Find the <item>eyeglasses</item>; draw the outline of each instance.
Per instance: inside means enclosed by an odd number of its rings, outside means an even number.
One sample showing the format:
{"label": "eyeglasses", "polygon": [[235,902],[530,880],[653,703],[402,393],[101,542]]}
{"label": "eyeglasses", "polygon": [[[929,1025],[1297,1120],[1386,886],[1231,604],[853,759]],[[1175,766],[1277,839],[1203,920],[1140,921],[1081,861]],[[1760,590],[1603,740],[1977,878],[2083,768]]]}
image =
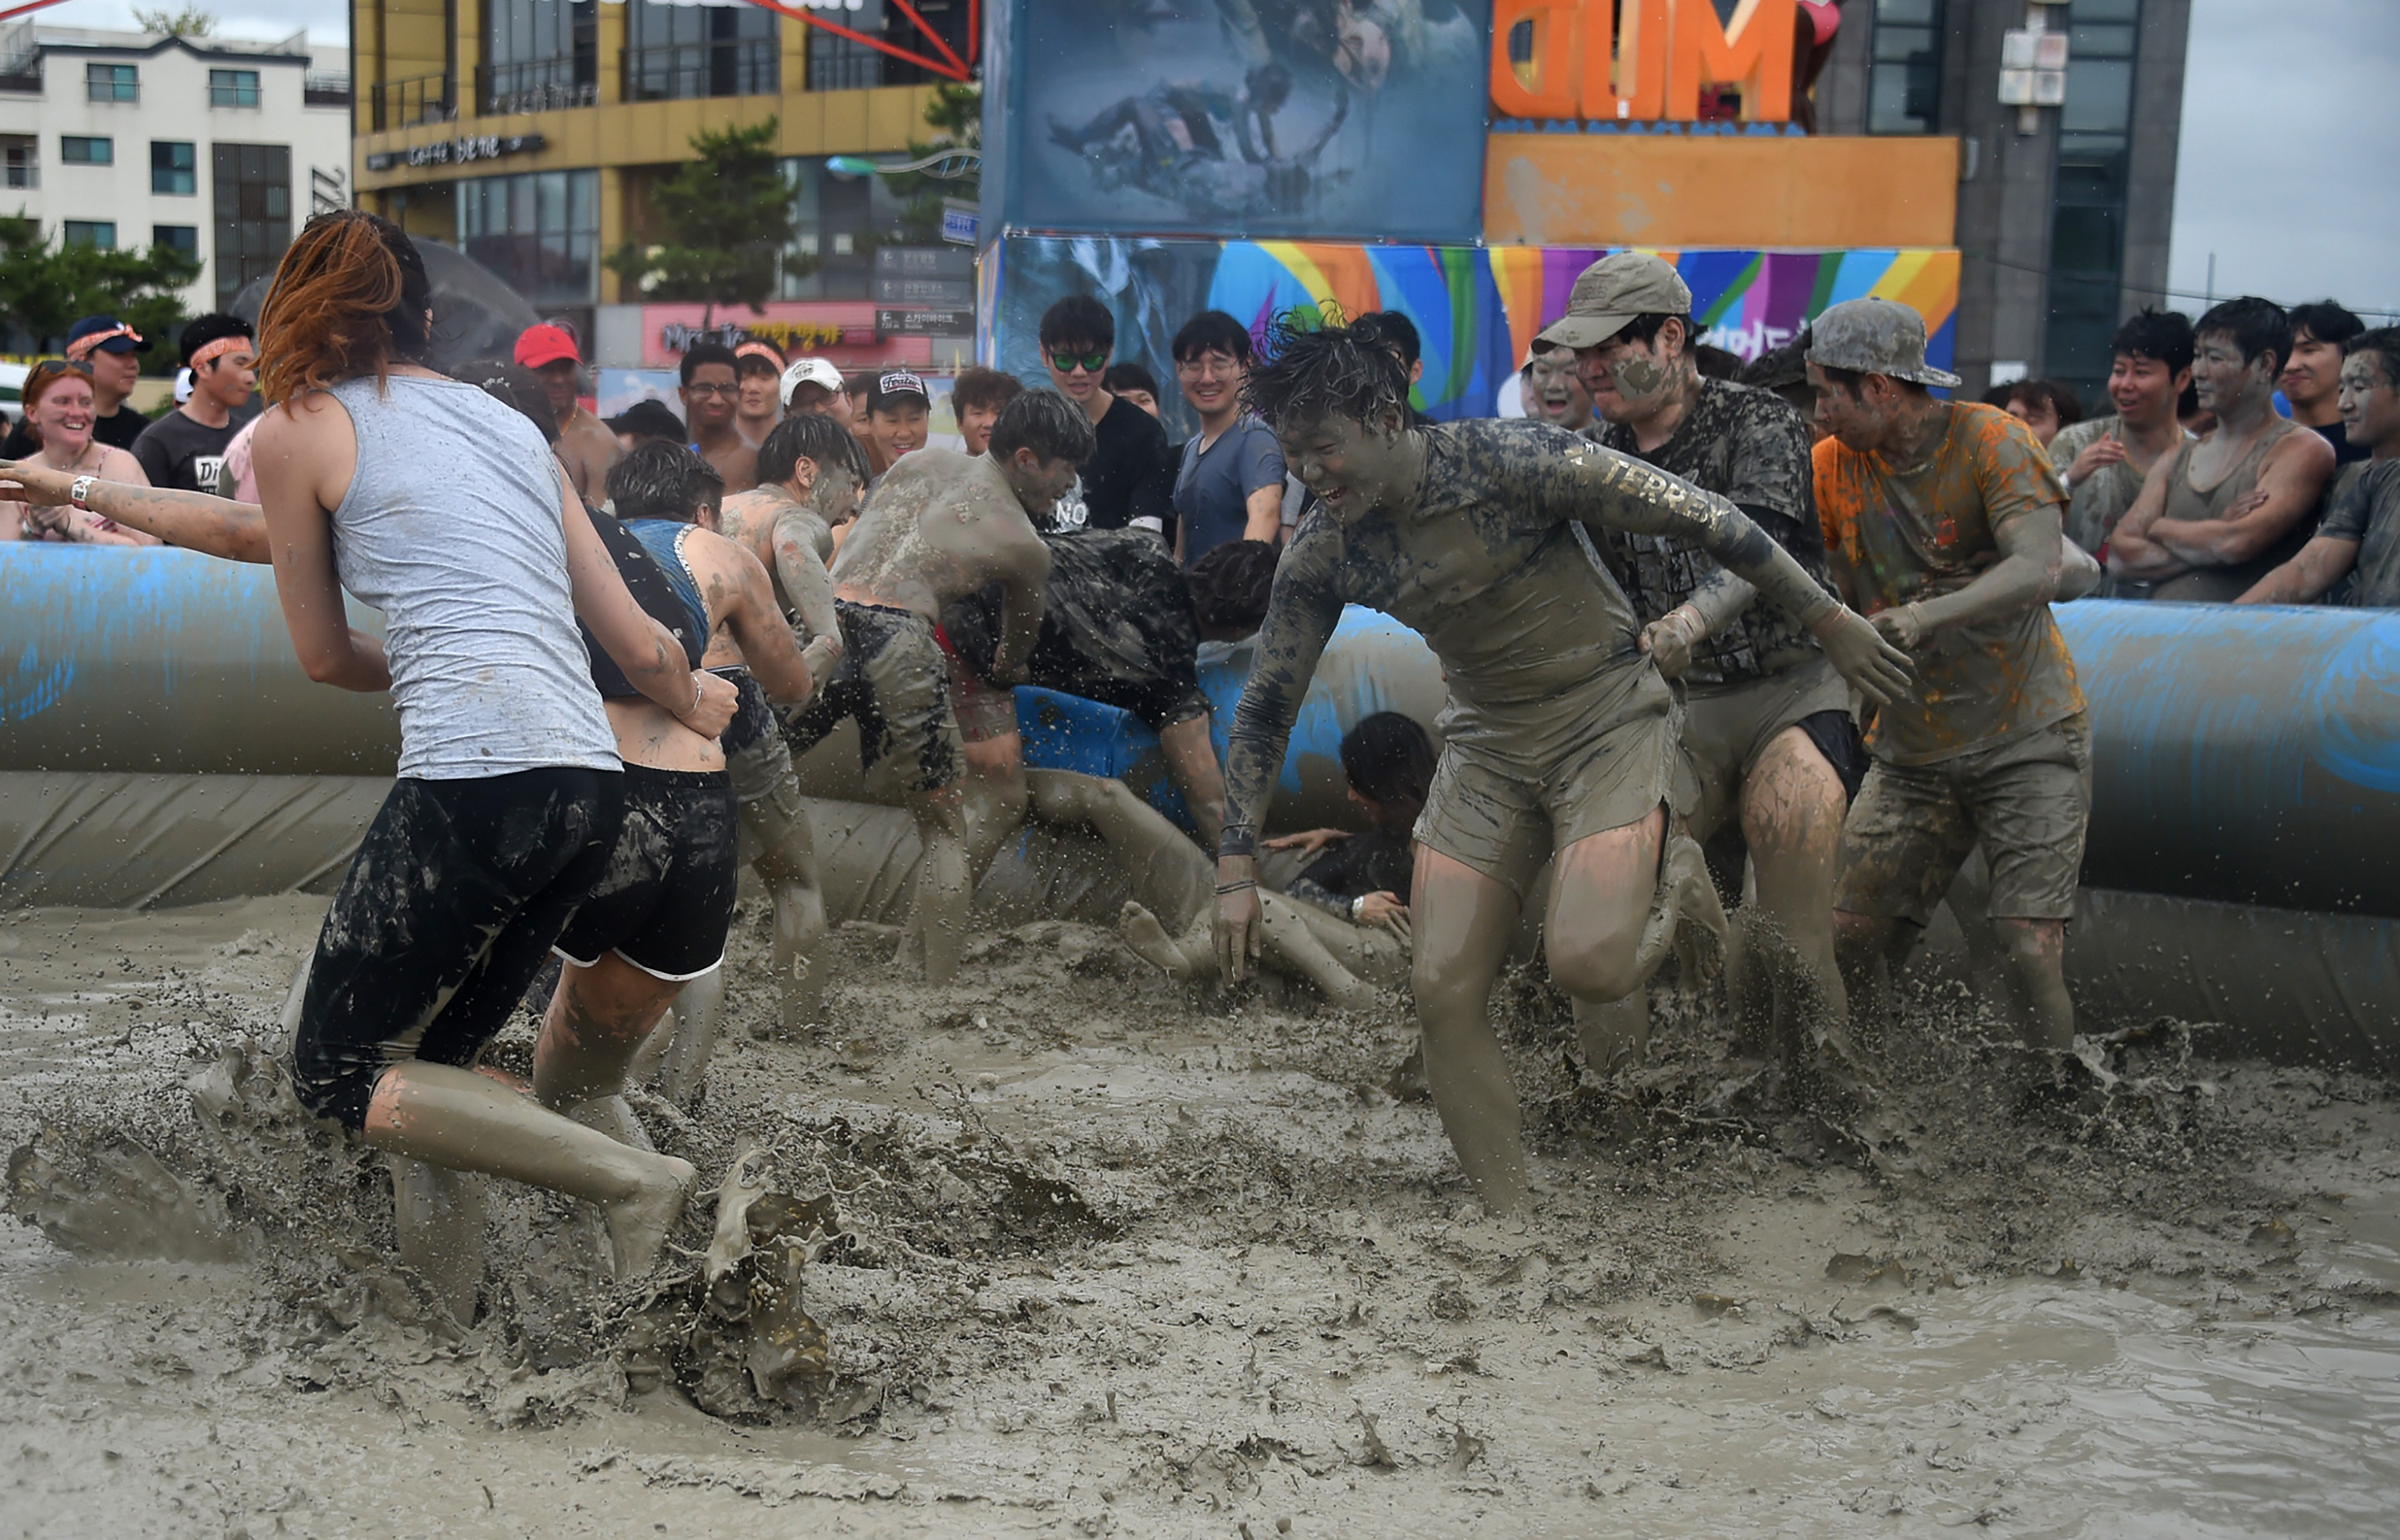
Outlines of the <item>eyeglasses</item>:
{"label": "eyeglasses", "polygon": [[707,384],[694,383],[682,388],[688,392],[694,395],[714,397],[718,396],[738,396],[739,384]]}
{"label": "eyeglasses", "polygon": [[1061,351],[1052,353],[1049,360],[1052,365],[1059,374],[1070,374],[1079,367],[1089,373],[1098,373],[1106,367],[1110,358],[1109,350],[1104,349],[1085,354],[1077,354]]}

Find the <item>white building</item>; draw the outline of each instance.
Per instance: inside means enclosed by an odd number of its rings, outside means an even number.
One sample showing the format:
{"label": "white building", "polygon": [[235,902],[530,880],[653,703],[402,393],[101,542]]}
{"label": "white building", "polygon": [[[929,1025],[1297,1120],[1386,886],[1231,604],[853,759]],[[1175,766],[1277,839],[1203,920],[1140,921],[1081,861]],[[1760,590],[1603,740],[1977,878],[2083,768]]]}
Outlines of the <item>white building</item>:
{"label": "white building", "polygon": [[0,211],[35,217],[47,235],[120,249],[174,245],[201,259],[204,270],[184,296],[189,313],[222,309],[249,280],[271,272],[298,225],[315,210],[348,205],[349,81],[340,54],[320,74],[302,35],[269,45],[47,26],[31,20],[0,28]]}

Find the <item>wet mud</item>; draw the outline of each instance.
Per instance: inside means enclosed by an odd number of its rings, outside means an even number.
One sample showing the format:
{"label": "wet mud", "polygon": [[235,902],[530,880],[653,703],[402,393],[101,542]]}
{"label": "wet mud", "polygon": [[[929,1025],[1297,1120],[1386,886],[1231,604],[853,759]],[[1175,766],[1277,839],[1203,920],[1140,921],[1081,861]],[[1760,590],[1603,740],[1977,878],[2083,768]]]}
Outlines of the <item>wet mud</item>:
{"label": "wet mud", "polygon": [[[292,1534],[1650,1534],[2361,1535],[2385,1533],[2400,1454],[2400,1128],[2387,1083],[2339,1073],[2205,1059],[2171,1022],[2093,1044],[2083,1071],[2029,1100],[2000,1030],[1958,986],[1916,988],[1879,1099],[1799,1111],[1793,1087],[1729,1057],[1724,1019],[1661,988],[1648,1065],[1600,1082],[1583,1071],[1568,1002],[1533,974],[1508,974],[1494,999],[1534,1158],[1532,1209],[1497,1220],[1473,1203],[1428,1103],[1389,1094],[1414,1038],[1403,1005],[1336,1015],[1298,984],[1201,993],[1168,982],[1100,926],[985,918],[950,988],[907,982],[880,927],[841,930],[825,1032],[780,1035],[764,898],[749,894],[735,926],[725,1031],[696,1107],[634,1096],[647,1137],[703,1173],[662,1269],[638,1284],[611,1283],[597,1217],[566,1199],[495,1183],[479,1316],[457,1327],[396,1256],[387,1168],[300,1116],[268,1046],[322,901],[274,899],[143,916],[25,910],[0,929],[0,1143],[9,1152],[0,1247],[0,1533]],[[535,1024],[521,1015],[491,1056],[522,1073]]]}

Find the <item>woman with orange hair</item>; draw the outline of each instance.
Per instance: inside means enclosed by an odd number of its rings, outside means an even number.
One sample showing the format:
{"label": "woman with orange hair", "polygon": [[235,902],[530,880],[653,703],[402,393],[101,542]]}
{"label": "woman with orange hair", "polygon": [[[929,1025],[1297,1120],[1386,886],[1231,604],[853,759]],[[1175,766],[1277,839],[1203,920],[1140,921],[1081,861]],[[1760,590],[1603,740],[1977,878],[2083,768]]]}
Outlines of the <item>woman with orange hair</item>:
{"label": "woman with orange hair", "polygon": [[[623,812],[622,769],[577,626],[579,617],[638,692],[706,738],[722,731],[737,700],[732,685],[691,669],[676,638],[638,606],[542,438],[516,411],[425,365],[433,318],[422,259],[396,225],[354,210],[313,218],[284,256],[259,320],[267,411],[252,443],[267,544],[294,649],[312,679],[352,690],[391,690],[402,726],[398,781],[366,834],[329,910],[307,979],[290,1064],[300,1100],[394,1156],[403,1255],[448,1299],[444,1274],[480,1265],[480,1206],[451,1173],[486,1172],[575,1195],[600,1207],[620,1276],[653,1265],[696,1180],[689,1163],[625,1145],[548,1110],[473,1067],[608,864]],[[348,625],[343,589],[387,615],[384,643]]]}
{"label": "woman with orange hair", "polygon": [[[147,477],[130,453],[95,441],[96,400],[91,367],[82,361],[50,359],[35,363],[24,382],[21,394],[23,415],[42,444],[31,462],[71,478],[79,497],[99,480],[147,486]],[[40,539],[117,546],[154,545],[156,538],[130,530],[78,505],[48,508],[15,500],[0,500],[0,539]]]}

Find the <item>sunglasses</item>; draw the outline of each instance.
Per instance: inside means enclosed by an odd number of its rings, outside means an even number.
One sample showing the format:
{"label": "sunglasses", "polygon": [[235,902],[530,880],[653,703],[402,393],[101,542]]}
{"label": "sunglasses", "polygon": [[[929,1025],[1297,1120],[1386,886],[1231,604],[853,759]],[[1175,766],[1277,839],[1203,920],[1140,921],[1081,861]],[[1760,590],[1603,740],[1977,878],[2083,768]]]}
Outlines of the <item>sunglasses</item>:
{"label": "sunglasses", "polygon": [[71,373],[89,377],[93,372],[88,361],[49,359],[39,361],[28,372],[28,380],[66,375]]}
{"label": "sunglasses", "polygon": [[1050,354],[1051,364],[1059,374],[1070,374],[1080,367],[1089,373],[1098,373],[1106,367],[1110,357],[1110,350],[1103,349],[1086,354],[1077,354],[1061,351]]}

